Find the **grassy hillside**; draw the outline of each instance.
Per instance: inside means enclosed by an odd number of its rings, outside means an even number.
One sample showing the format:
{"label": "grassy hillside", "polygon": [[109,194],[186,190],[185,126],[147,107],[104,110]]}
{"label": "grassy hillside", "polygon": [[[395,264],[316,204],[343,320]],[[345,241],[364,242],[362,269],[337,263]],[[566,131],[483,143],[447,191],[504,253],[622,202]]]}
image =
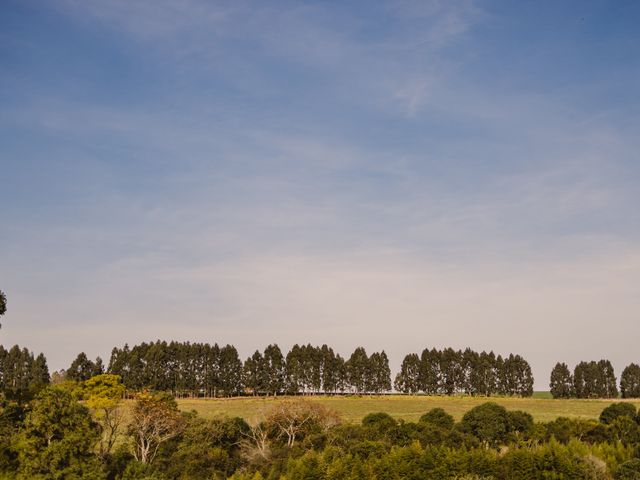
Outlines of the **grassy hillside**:
{"label": "grassy hillside", "polygon": [[[435,407],[441,407],[458,419],[467,411],[475,406],[488,401],[493,401],[513,410],[523,410],[532,414],[536,421],[549,421],[561,416],[597,419],[601,411],[615,400],[584,400],[580,399],[556,400],[549,398],[543,391],[531,398],[469,397],[413,396],[398,395],[390,396],[342,396],[334,397],[326,396],[310,397],[314,400],[338,412],[345,421],[358,422],[366,415],[373,412],[386,412],[395,417],[415,422],[422,414]],[[201,417],[210,418],[220,415],[239,416],[249,421],[258,418],[275,403],[287,397],[271,398],[261,398],[242,397],[227,399],[178,399],[180,409],[185,411],[196,410]],[[635,406],[640,406],[640,401],[635,401]]]}

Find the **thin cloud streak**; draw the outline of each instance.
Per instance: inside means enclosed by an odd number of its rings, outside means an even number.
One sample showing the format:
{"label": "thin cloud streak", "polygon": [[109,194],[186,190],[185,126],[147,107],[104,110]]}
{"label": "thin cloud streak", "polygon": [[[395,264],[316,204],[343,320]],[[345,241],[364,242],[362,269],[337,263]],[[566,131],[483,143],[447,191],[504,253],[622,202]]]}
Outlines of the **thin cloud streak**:
{"label": "thin cloud streak", "polygon": [[431,345],[523,353],[533,364],[537,388],[545,389],[551,363],[609,356],[619,369],[634,359],[637,324],[640,224],[636,215],[639,136],[635,135],[637,102],[613,96],[598,107],[594,98],[615,88],[632,99],[636,86],[618,78],[614,83],[576,71],[571,89],[558,79],[564,58],[542,49],[544,78],[512,60],[527,55],[527,35],[533,35],[533,50],[543,43],[534,31],[517,38],[522,19],[506,8],[490,10],[470,2],[392,2],[373,6],[184,2],[179,9],[168,2],[67,2],[33,12],[30,20],[51,10],[64,28],[48,32],[46,44],[30,30],[7,30],[16,44],[42,51],[42,57],[7,63],[0,76],[5,89],[0,120],[6,147],[0,162],[9,179],[0,190],[4,222],[0,230],[0,287],[9,294],[10,310],[2,329],[5,344],[16,342],[46,353],[54,369],[66,367],[79,351],[106,356],[112,346],[158,338],[234,342],[244,356],[274,340],[286,348],[295,342],[331,343],[346,355],[357,345],[387,350],[396,369],[403,354]]}

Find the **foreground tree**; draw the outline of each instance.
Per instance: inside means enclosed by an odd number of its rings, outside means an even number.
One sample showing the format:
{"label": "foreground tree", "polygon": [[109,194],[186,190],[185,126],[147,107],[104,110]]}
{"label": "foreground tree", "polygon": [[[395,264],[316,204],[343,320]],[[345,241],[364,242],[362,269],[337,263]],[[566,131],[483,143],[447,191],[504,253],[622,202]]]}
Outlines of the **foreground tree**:
{"label": "foreground tree", "polygon": [[473,435],[489,446],[497,446],[505,442],[511,430],[509,414],[505,408],[493,402],[487,402],[472,409],[464,415],[460,425],[462,431]]}
{"label": "foreground tree", "polygon": [[92,419],[88,409],[74,400],[68,391],[55,387],[47,387],[37,396],[31,406],[31,410],[24,423],[24,427],[19,437],[18,447],[19,451],[19,465],[18,478],[31,479],[53,479],[82,478],[101,479],[105,476],[93,452],[94,447],[99,436],[99,427]]}
{"label": "foreground tree", "polygon": [[564,363],[557,363],[552,370],[550,378],[550,391],[554,399],[555,398],[570,398],[573,394],[573,379],[568,366]]}
{"label": "foreground tree", "polygon": [[119,375],[103,374],[92,377],[83,384],[83,395],[96,420],[101,427],[101,436],[99,440],[99,454],[104,460],[111,452],[120,432],[124,417],[124,413],[122,407],[122,402],[125,392],[125,386],[121,383]]}
{"label": "foreground tree", "polygon": [[632,421],[636,419],[637,410],[635,406],[631,403],[621,402],[616,402],[618,403],[613,403],[604,409],[603,410],[599,418],[600,422],[608,425],[613,423],[617,419],[623,417],[627,417]]}
{"label": "foreground tree", "polygon": [[246,422],[240,418],[222,418],[207,420],[196,417],[188,419],[175,450],[168,459],[168,478],[184,480],[193,480],[229,478],[242,463],[241,454],[241,446],[245,435],[251,430]]}
{"label": "foreground tree", "polygon": [[265,421],[266,425],[277,432],[279,436],[283,436],[287,438],[286,445],[291,448],[297,439],[301,437],[306,433],[316,430],[320,432],[325,432],[330,428],[339,424],[340,420],[336,413],[317,403],[304,399],[299,399],[291,401],[283,401],[279,403],[270,411]]}
{"label": "foreground tree", "polygon": [[440,408],[433,408],[428,412],[422,415],[418,421],[422,424],[426,424],[434,426],[434,427],[446,430],[451,430],[454,426],[454,417],[447,413],[444,409]]}
{"label": "foreground tree", "polygon": [[134,456],[137,461],[147,464],[152,463],[157,454],[159,447],[164,443],[178,435],[181,431],[183,424],[175,399],[167,393],[153,393],[144,392],[138,394],[131,412],[131,419],[128,428],[128,433],[134,442]]}
{"label": "foreground tree", "polygon": [[625,368],[621,374],[620,387],[622,398],[640,398],[640,366],[636,364],[632,363]]}

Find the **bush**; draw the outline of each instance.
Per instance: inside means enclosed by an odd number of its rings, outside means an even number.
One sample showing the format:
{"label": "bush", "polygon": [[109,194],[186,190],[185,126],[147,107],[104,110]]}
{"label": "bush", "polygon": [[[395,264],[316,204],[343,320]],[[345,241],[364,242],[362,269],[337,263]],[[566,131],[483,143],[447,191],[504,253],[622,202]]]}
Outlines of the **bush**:
{"label": "bush", "polygon": [[362,425],[365,427],[377,430],[378,432],[383,433],[395,427],[397,424],[396,420],[387,413],[380,412],[378,413],[372,413],[365,416],[362,421]]}
{"label": "bush", "polygon": [[635,406],[633,404],[624,402],[618,402],[610,405],[603,410],[600,416],[600,422],[606,424],[610,424],[617,418],[626,416],[632,419],[635,419],[637,411]]}
{"label": "bush", "polygon": [[451,430],[454,425],[454,418],[444,410],[441,408],[434,408],[420,417],[419,422],[431,425],[440,428],[447,430]]}
{"label": "bush", "polygon": [[486,444],[494,446],[505,442],[510,431],[510,419],[507,411],[504,407],[492,402],[487,402],[472,409],[465,414],[460,424],[460,428],[463,432],[472,434]]}

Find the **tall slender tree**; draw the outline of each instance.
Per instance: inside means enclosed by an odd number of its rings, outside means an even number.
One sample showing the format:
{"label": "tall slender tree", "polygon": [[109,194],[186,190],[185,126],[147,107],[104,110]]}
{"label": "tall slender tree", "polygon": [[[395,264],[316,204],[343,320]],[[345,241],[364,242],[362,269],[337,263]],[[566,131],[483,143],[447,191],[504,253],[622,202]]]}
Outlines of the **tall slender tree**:
{"label": "tall slender tree", "polygon": [[88,359],[86,353],[81,352],[71,364],[67,371],[67,379],[81,382],[87,380],[92,377],[96,369],[95,363]]}
{"label": "tall slender tree", "polygon": [[280,349],[277,344],[270,344],[265,348],[263,357],[264,359],[265,385],[265,390],[274,396],[283,391],[285,387],[285,382],[286,368],[285,359]]}
{"label": "tall slender tree", "polygon": [[550,380],[550,391],[554,399],[555,398],[569,398],[573,396],[573,378],[567,365],[563,363],[558,362],[554,367],[551,373]]}
{"label": "tall slender tree", "polygon": [[401,366],[400,372],[396,376],[394,383],[394,388],[398,391],[408,394],[416,394],[420,389],[420,359],[417,354],[413,353],[405,356]]}
{"label": "tall slender tree", "polygon": [[634,363],[632,363],[625,368],[621,374],[620,387],[622,398],[640,398],[640,366]]}
{"label": "tall slender tree", "polygon": [[265,383],[264,360],[262,355],[257,349],[253,355],[245,360],[243,368],[243,374],[242,376],[244,387],[250,390],[254,396],[259,394],[265,390]]}
{"label": "tall slender tree", "polygon": [[369,359],[369,365],[368,378],[366,383],[367,391],[379,394],[391,390],[390,369],[387,354],[383,351],[381,352],[374,352]]}
{"label": "tall slender tree", "polygon": [[358,347],[352,354],[346,364],[349,386],[357,393],[365,393],[366,391],[369,366],[369,359],[365,350],[363,347]]}
{"label": "tall slender tree", "polygon": [[424,349],[420,358],[420,372],[419,379],[420,389],[429,395],[434,395],[438,393],[438,389],[440,382],[440,357],[441,355],[439,351],[434,348],[432,350]]}

